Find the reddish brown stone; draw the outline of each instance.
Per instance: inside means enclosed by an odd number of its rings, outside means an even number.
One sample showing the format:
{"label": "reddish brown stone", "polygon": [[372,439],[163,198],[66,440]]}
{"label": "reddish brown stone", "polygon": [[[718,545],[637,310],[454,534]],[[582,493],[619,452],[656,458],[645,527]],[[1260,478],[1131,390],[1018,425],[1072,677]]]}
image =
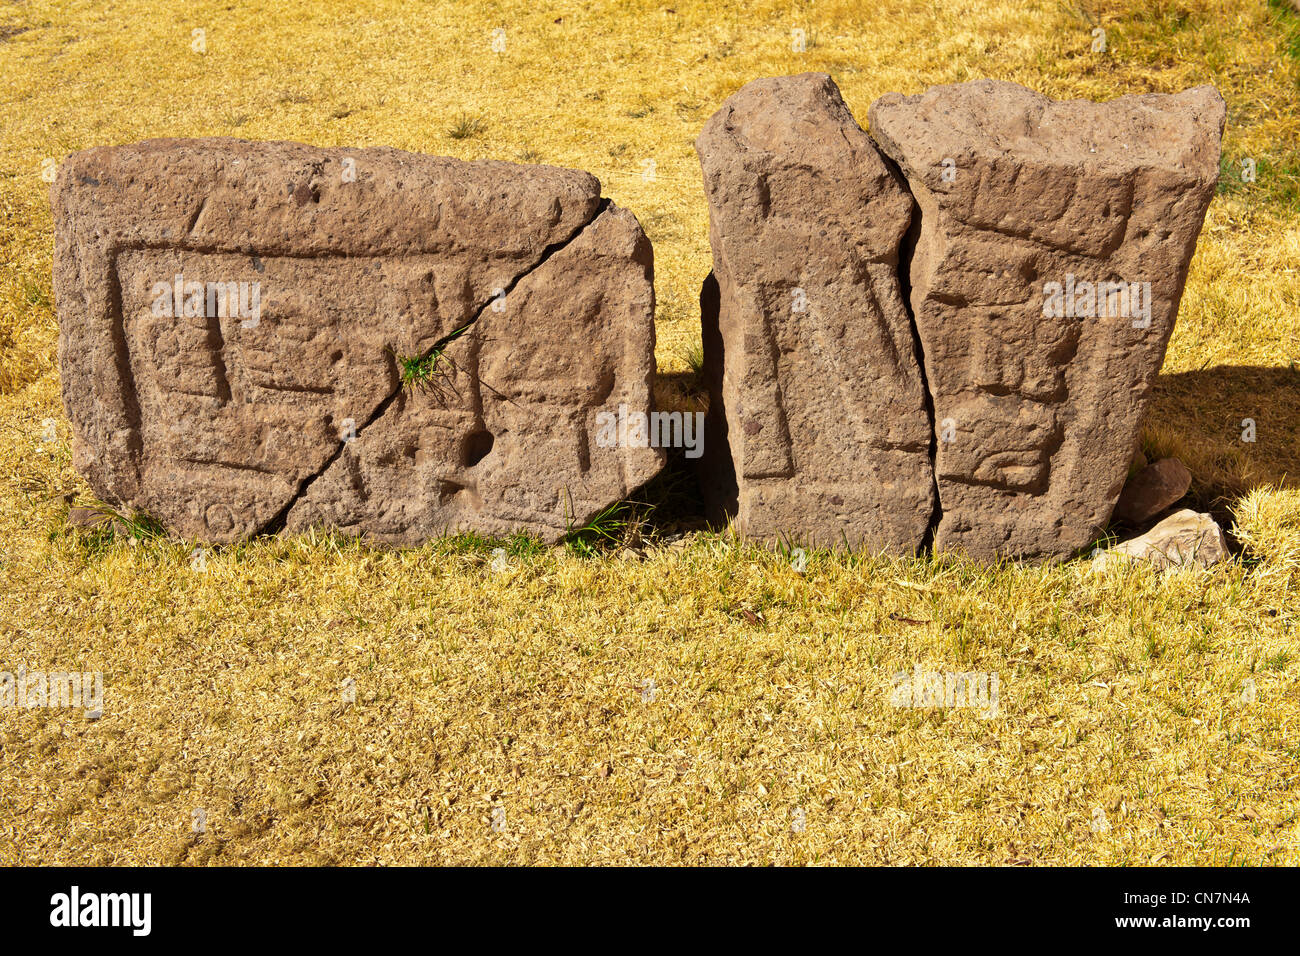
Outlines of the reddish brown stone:
{"label": "reddish brown stone", "polygon": [[914,551],[922,542],[934,507],[930,431],[914,338],[897,278],[898,251],[909,222],[911,202],[901,181],[853,118],[828,75],[811,74],[754,81],[732,96],[706,124],[697,142],[709,205],[714,272],[702,293],[705,356],[711,399],[705,446],[705,482],[716,510],[734,511],[740,531],[758,539]]}
{"label": "reddish brown stone", "polygon": [[[319,522],[395,541],[415,541],[442,530],[523,528],[555,536],[570,522],[579,524],[650,477],[661,459],[655,448],[598,448],[592,421],[601,409],[649,408],[654,343],[650,248],[632,216],[602,205],[597,180],[579,171],[491,162],[469,163],[384,149],[347,150],[220,139],[158,141],[78,152],[64,163],[52,191],[64,404],[74,430],[74,462],[105,501],[151,514],[182,535],[218,541]],[[444,360],[425,392],[402,389],[398,359],[424,357],[445,346]],[[563,307],[557,307],[556,259],[569,264]],[[170,294],[177,275],[201,285]],[[223,307],[223,289],[248,308]],[[409,418],[412,406],[429,409],[417,423]]]}
{"label": "reddish brown stone", "polygon": [[[938,438],[936,469],[941,512],[935,546],[983,557],[1050,558],[1069,554],[1088,543],[1106,524],[1125,480],[1150,390],[1163,360],[1202,220],[1217,182],[1225,106],[1217,91],[1207,85],[1176,95],[1127,96],[1107,103],[1057,102],[1012,83],[985,80],[931,89],[921,96],[886,95],[870,108],[871,133],[905,173],[920,210],[918,237],[910,263],[911,306],[922,348]],[[1123,283],[1106,294],[1105,308],[1097,308],[1097,283]],[[1082,283],[1094,284],[1091,306]]]}
{"label": "reddish brown stone", "polygon": [[1113,518],[1133,525],[1140,524],[1152,518],[1181,499],[1190,488],[1192,475],[1178,458],[1166,458],[1157,461],[1140,470],[1126,482],[1114,511]]}

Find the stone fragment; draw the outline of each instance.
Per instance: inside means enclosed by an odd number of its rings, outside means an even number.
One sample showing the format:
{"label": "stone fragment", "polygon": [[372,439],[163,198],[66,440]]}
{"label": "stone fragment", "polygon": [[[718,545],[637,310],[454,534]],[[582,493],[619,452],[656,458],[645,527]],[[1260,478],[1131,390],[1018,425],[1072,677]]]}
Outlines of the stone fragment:
{"label": "stone fragment", "polygon": [[938,549],[963,549],[972,556],[1047,559],[1068,555],[1086,544],[1107,522],[1125,480],[1142,414],[1172,331],[1197,235],[1217,180],[1225,108],[1220,94],[1206,85],[1175,95],[1127,96],[1107,103],[1057,102],[1012,83],[985,80],[935,88],[919,96],[886,95],[872,104],[871,133],[904,172],[921,212],[909,269],[911,309],[919,335],[938,439],[935,466],[941,514],[934,541]]}
{"label": "stone fragment", "polygon": [[295,503],[286,517],[290,532],[319,524],[403,544],[463,528],[496,534],[524,526],[553,539],[581,525],[652,478],[663,464],[662,452],[652,448],[599,448],[600,412],[617,415],[620,403],[642,412],[650,405],[654,366],[652,262],[650,246],[631,212],[610,206],[569,243],[522,278],[502,301],[500,312],[490,309],[440,353],[441,369],[432,383],[404,391],[339,456]]}
{"label": "stone fragment", "polygon": [[898,251],[910,219],[911,202],[904,185],[853,118],[828,75],[812,73],[751,82],[734,94],[706,124],[696,143],[709,202],[713,271],[701,294],[704,348],[711,396],[702,473],[711,511],[733,512],[740,532],[758,539],[912,552],[923,542],[934,508],[930,428],[915,342],[898,279]]}
{"label": "stone fragment", "polygon": [[[595,421],[600,412],[647,411],[654,368],[650,248],[633,217],[601,201],[597,180],[576,170],[430,157],[388,149],[321,149],[298,144],[208,139],[155,141],[78,152],[66,160],[52,189],[56,236],[55,275],[64,405],[73,427],[75,463],[101,499],[149,514],[180,535],[220,542],[317,522],[401,543],[445,531],[521,528],[555,536],[632,491],[656,471],[662,453],[652,448],[599,446]],[[563,262],[572,288],[557,296],[554,274]],[[402,366],[421,371],[418,381],[403,385]]]}
{"label": "stone fragment", "polygon": [[1116,520],[1124,521],[1131,525],[1141,524],[1168,508],[1184,496],[1190,488],[1192,475],[1178,458],[1165,458],[1155,462],[1138,472],[1126,482],[1112,516]]}
{"label": "stone fragment", "polygon": [[1219,526],[1210,515],[1183,508],[1164,519],[1144,534],[1102,552],[1093,559],[1093,569],[1100,569],[1119,562],[1144,561],[1159,570],[1176,567],[1191,566],[1206,568],[1228,558],[1227,540]]}

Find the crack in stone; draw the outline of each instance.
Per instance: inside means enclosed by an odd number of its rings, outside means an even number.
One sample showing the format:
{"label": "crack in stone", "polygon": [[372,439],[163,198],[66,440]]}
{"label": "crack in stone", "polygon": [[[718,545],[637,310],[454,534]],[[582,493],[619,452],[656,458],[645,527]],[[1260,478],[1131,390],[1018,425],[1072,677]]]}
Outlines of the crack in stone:
{"label": "crack in stone", "polygon": [[911,266],[922,232],[922,209],[913,192],[910,183],[898,165],[881,149],[881,158],[898,173],[898,178],[914,202],[912,218],[899,249],[897,272],[898,283],[913,338],[913,349],[920,377],[924,410],[930,425],[929,454],[934,501],[932,513],[918,549],[921,554],[933,553],[936,534],[943,515],[943,510],[938,481],[937,458],[938,431],[933,395],[929,386],[923,345],[911,302]]}
{"label": "crack in stone", "polygon": [[[440,338],[421,355],[422,361],[446,348],[449,343],[465,334],[475,325],[498,298],[508,296],[524,279],[538,270],[554,255],[570,245],[610,207],[611,199],[601,197],[592,216],[584,221],[568,236],[546,247],[537,262],[514,277],[499,294],[494,294],[476,310],[474,317],[465,325]],[[288,502],[255,533],[277,535],[284,529],[289,514],[294,506],[303,499],[314,482],[329,470],[342,455],[350,441],[341,439],[333,452],[319,469],[299,481],[297,489]],[[363,431],[383,415],[402,393],[403,387],[399,380],[398,387],[383,399],[368,418],[356,428],[353,441],[360,439]]]}

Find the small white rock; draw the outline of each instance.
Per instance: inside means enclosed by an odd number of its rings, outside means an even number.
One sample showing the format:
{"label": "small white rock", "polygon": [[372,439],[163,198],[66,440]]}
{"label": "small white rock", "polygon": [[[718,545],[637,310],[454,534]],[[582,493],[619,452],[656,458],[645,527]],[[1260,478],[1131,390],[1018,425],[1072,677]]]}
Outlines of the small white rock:
{"label": "small white rock", "polygon": [[1093,569],[1099,569],[1116,560],[1144,561],[1161,570],[1174,567],[1195,566],[1205,568],[1228,558],[1227,542],[1222,530],[1210,515],[1185,509],[1172,514],[1142,535],[1124,542],[1095,556],[1092,563]]}

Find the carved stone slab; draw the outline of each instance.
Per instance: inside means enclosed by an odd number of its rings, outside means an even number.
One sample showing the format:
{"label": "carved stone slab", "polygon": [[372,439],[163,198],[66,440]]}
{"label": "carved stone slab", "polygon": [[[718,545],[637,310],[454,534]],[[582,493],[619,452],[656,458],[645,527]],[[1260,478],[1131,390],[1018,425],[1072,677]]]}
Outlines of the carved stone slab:
{"label": "carved stone slab", "polygon": [[[397,542],[414,542],[443,531],[528,529],[551,536],[585,521],[653,476],[663,460],[658,449],[598,445],[595,418],[620,406],[648,410],[654,369],[652,255],[635,218],[601,201],[597,180],[579,171],[491,162],[469,163],[384,149],[319,149],[297,144],[211,140],[164,140],[90,150],[68,157],[51,191],[56,223],[55,277],[64,404],[74,433],[74,462],[99,496],[118,505],[145,511],[182,535],[225,543],[258,532],[325,524]],[[402,360],[423,359],[428,377],[404,388]]]}

